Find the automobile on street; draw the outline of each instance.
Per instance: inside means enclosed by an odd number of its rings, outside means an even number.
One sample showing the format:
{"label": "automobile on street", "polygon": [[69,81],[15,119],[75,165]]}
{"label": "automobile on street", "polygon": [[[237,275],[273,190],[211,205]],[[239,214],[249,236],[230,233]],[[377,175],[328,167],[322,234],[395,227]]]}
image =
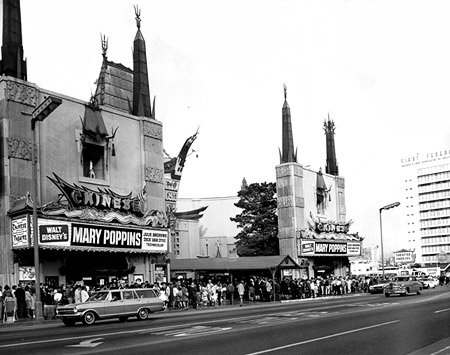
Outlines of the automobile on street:
{"label": "automobile on street", "polygon": [[397,294],[398,295],[405,296],[411,293],[415,293],[419,295],[422,293],[423,287],[422,285],[415,276],[397,276],[392,279],[384,289],[384,293],[386,297]]}
{"label": "automobile on street", "polygon": [[164,303],[158,296],[154,289],[117,289],[101,291],[93,293],[85,303],[75,303],[57,307],[56,312],[56,318],[61,319],[66,326],[72,326],[79,321],[86,325],[92,325],[98,320],[116,318],[123,322],[129,318],[134,316],[141,320],[147,319],[150,313],[157,312],[164,310]]}

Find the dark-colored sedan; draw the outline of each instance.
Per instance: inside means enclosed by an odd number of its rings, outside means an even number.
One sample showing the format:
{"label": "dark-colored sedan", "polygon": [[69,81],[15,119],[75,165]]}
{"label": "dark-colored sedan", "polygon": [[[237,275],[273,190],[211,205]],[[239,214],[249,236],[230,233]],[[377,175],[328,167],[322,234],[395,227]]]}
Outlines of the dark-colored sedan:
{"label": "dark-colored sedan", "polygon": [[411,293],[416,293],[419,295],[422,293],[423,287],[421,283],[417,279],[415,276],[397,276],[392,279],[384,289],[384,293],[386,297],[396,294],[404,296]]}

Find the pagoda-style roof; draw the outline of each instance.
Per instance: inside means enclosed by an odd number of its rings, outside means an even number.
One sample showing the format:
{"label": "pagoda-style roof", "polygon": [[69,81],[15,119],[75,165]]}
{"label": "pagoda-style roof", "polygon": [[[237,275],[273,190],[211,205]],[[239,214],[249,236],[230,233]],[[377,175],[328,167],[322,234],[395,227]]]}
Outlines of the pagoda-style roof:
{"label": "pagoda-style roof", "polygon": [[130,113],[131,106],[133,99],[133,71],[123,65],[104,59],[97,84],[97,87],[95,95],[100,105],[113,108],[125,112]]}

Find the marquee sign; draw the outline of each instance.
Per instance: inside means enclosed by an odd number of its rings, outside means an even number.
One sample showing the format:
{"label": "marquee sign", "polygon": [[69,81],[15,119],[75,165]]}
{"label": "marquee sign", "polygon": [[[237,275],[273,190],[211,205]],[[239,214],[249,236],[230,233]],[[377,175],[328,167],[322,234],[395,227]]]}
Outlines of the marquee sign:
{"label": "marquee sign", "polygon": [[361,243],[359,242],[332,241],[328,240],[298,240],[298,256],[357,256],[361,255]]}
{"label": "marquee sign", "polygon": [[[107,251],[115,251],[151,253],[165,253],[168,249],[168,231],[145,228],[126,228],[85,223],[77,223],[58,220],[44,219],[38,218],[39,240],[40,247],[49,248],[60,248],[75,249],[86,248]],[[33,242],[29,243],[20,239],[20,243],[14,241],[19,238],[13,235],[13,247],[33,246]],[[22,221],[17,221],[16,224],[20,223]]]}
{"label": "marquee sign", "polygon": [[115,210],[127,213],[132,213],[139,216],[145,215],[145,202],[144,193],[132,198],[131,196],[131,192],[127,195],[120,195],[108,189],[102,189],[98,188],[98,192],[86,187],[75,184],[69,184],[54,173],[55,179],[48,177],[58,188],[66,198],[71,208],[94,207],[98,209]]}
{"label": "marquee sign", "polygon": [[348,233],[350,225],[350,222],[344,223],[339,223],[332,221],[320,222],[322,221],[316,221],[315,224],[315,229],[316,233]]}

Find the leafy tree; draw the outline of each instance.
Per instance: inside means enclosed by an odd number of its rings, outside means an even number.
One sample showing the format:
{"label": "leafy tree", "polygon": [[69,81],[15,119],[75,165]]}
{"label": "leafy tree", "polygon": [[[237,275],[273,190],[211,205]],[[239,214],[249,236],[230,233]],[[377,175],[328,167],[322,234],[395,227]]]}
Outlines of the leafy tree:
{"label": "leafy tree", "polygon": [[237,254],[243,256],[279,255],[279,241],[277,236],[278,232],[277,201],[275,196],[276,190],[276,183],[252,183],[247,187],[238,192],[240,199],[234,206],[242,209],[242,213],[230,218],[230,220],[236,222],[238,228],[242,229],[235,238],[237,240],[236,244]]}

